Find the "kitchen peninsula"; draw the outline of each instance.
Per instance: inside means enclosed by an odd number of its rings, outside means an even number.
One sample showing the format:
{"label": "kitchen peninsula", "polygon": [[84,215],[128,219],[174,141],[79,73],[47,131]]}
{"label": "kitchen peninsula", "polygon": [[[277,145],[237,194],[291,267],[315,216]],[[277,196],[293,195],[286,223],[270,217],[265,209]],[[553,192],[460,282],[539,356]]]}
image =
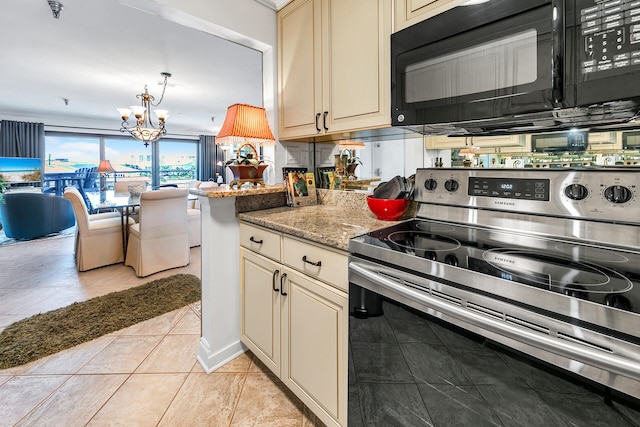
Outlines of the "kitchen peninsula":
{"label": "kitchen peninsula", "polygon": [[[206,372],[212,372],[248,348],[270,369],[327,425],[346,425],[347,383],[348,293],[347,251],[350,238],[395,223],[376,219],[366,206],[366,194],[319,190],[320,205],[294,208],[285,207],[281,186],[235,192],[222,189],[215,191],[191,191],[199,196],[202,207],[202,330],[198,359]],[[274,207],[278,199],[281,207]]]}
{"label": "kitchen peninsula", "polygon": [[280,186],[262,186],[245,189],[234,189],[224,186],[210,187],[204,190],[191,189],[189,193],[197,195],[201,206],[202,264],[202,330],[197,359],[208,374],[247,350],[239,341],[240,320],[239,309],[239,260],[238,256],[239,238],[239,224],[236,211],[268,208],[284,205],[284,188]]}

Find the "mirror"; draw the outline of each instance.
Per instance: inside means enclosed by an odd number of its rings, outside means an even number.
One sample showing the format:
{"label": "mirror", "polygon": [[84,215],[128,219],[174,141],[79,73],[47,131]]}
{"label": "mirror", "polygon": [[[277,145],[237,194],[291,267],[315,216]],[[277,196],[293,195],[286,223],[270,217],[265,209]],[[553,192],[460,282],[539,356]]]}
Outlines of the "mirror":
{"label": "mirror", "polygon": [[[588,144],[585,150],[576,152],[565,151],[558,147],[532,150],[532,140],[546,134],[522,135],[522,146],[491,146],[491,137],[483,137],[482,146],[473,146],[469,149],[457,148],[428,149],[427,136],[417,135],[401,135],[394,138],[369,138],[350,140],[350,142],[360,141],[362,146],[343,152],[338,143],[313,143],[313,148],[309,148],[311,156],[310,169],[315,170],[318,178],[318,169],[336,167],[336,156],[340,154],[358,157],[352,180],[356,182],[349,187],[341,186],[345,190],[370,191],[380,182],[387,181],[397,175],[410,177],[418,168],[433,167],[440,163],[442,167],[526,168],[566,168],[615,166],[620,167],[640,167],[640,130],[628,129],[622,131],[600,132],[592,132],[588,134]],[[550,137],[556,137],[560,133],[550,133]],[[438,137],[447,143],[446,137]]]}

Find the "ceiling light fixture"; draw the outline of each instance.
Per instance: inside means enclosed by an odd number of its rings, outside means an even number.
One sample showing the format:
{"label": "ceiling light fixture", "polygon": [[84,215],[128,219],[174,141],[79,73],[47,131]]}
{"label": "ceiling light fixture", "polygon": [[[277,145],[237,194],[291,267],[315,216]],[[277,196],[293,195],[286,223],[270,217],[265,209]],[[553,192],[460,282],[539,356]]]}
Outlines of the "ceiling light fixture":
{"label": "ceiling light fixture", "polygon": [[[166,135],[165,122],[168,117],[168,111],[159,109],[153,110],[159,123],[155,126],[150,116],[151,107],[158,107],[161,103],[164,97],[168,79],[172,75],[167,72],[160,73],[164,78],[162,93],[160,99],[157,104],[152,103],[155,99],[149,92],[146,84],[144,93],[135,96],[141,100],[141,106],[131,106],[128,108],[117,108],[122,118],[121,132],[129,132],[133,138],[143,142],[146,146]],[[129,126],[128,119],[132,112],[136,120],[135,126]]]}
{"label": "ceiling light fixture", "polygon": [[63,4],[57,1],[52,0],[48,0],[48,3],[55,19],[59,19],[60,13],[61,12],[63,8]]}

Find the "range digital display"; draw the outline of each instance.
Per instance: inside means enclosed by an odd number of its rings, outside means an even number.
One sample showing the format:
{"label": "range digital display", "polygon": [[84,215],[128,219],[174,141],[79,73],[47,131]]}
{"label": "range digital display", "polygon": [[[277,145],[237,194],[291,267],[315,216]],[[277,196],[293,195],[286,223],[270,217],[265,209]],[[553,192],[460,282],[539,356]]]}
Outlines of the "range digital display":
{"label": "range digital display", "polygon": [[544,179],[506,178],[491,178],[469,177],[468,196],[477,196],[503,198],[542,201],[549,201],[550,185],[550,179]]}

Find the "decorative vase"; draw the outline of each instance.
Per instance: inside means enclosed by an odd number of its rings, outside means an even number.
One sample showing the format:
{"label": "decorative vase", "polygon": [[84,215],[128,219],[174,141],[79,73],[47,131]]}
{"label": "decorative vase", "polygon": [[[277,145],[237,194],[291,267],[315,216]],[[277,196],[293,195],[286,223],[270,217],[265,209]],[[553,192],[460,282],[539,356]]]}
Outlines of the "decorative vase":
{"label": "decorative vase", "polygon": [[355,179],[355,171],[358,166],[358,164],[357,163],[347,164],[347,176],[353,176]]}
{"label": "decorative vase", "polygon": [[[237,186],[238,188],[248,181],[255,185],[264,184],[262,177],[264,171],[269,165],[265,163],[257,163],[256,159],[256,164],[229,164],[227,165],[234,175],[234,178],[229,187]],[[240,146],[237,150],[236,158],[240,158],[240,154],[243,147],[247,146],[251,148],[257,159],[258,154],[258,153],[255,147],[247,142]]]}

